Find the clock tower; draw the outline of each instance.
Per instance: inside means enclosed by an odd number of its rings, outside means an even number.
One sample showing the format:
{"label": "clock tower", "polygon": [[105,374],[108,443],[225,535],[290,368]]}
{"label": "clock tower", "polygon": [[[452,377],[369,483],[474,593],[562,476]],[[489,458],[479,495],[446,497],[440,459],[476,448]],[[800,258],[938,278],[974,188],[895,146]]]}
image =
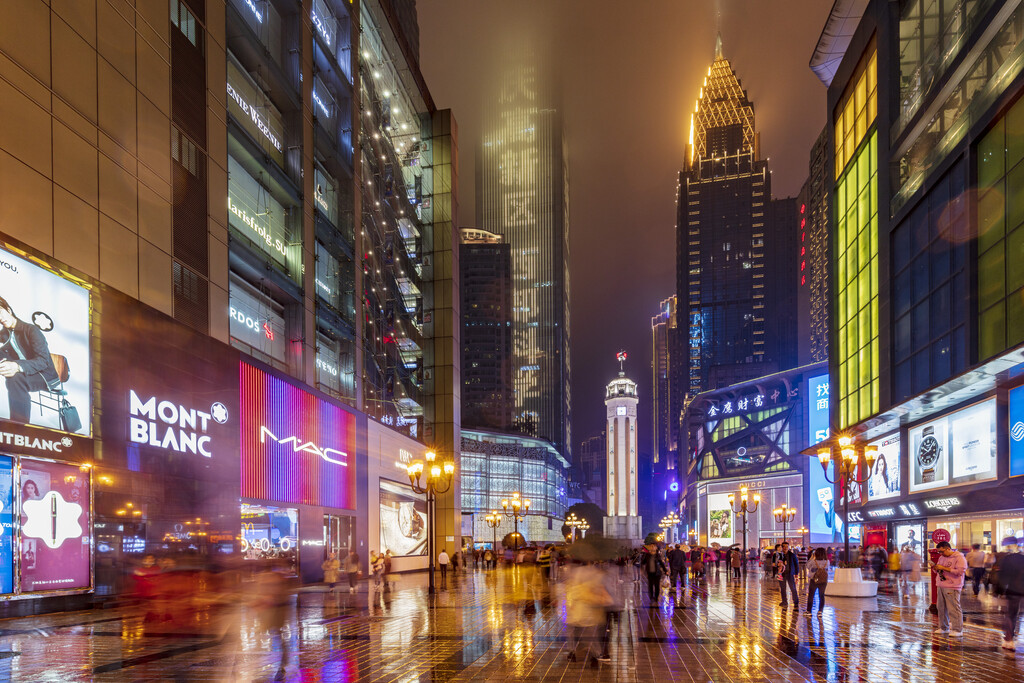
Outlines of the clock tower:
{"label": "clock tower", "polygon": [[637,484],[637,411],[638,405],[637,384],[625,376],[624,365],[627,355],[624,351],[617,354],[620,365],[620,373],[606,387],[607,447],[607,515],[604,525],[605,536],[626,539],[641,539],[641,521],[638,515]]}

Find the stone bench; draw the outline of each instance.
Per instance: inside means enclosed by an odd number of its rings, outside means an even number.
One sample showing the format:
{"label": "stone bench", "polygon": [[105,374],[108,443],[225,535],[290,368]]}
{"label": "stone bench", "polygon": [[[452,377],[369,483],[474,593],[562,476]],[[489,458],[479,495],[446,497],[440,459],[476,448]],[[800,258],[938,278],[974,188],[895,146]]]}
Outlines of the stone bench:
{"label": "stone bench", "polygon": [[829,583],[825,592],[827,598],[834,597],[845,597],[858,598],[873,597],[877,596],[878,582],[864,580],[861,568],[849,569],[837,568],[834,573],[834,578]]}

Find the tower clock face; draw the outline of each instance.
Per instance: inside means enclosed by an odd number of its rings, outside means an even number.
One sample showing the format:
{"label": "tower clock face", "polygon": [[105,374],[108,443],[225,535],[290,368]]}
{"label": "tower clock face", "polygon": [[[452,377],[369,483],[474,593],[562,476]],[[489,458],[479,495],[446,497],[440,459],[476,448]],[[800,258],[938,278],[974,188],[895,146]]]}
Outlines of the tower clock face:
{"label": "tower clock face", "polygon": [[619,416],[626,416],[627,414],[627,408],[624,406],[620,406],[616,408],[616,415]]}

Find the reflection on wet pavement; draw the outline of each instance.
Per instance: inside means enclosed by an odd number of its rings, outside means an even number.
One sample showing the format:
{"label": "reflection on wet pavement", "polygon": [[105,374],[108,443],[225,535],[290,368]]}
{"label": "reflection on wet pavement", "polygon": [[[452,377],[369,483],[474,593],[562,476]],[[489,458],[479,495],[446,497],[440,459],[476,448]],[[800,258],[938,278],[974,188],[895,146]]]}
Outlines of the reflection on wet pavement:
{"label": "reflection on wet pavement", "polygon": [[[567,661],[564,584],[545,585],[530,567],[458,575],[432,600],[428,599],[423,576],[402,577],[394,591],[383,593],[363,584],[358,593],[328,593],[315,586],[290,597],[281,637],[289,650],[283,679],[301,681],[759,681],[1024,681],[1023,657],[1000,650],[1000,602],[985,595],[963,597],[967,626],[963,639],[952,639],[935,632],[935,618],[927,612],[926,586],[883,585],[877,600],[829,599],[822,617],[779,608],[777,586],[753,572],[745,583],[713,575],[705,582],[673,593],[650,607],[644,585],[625,581],[626,609],[611,629],[610,662],[596,662],[601,635],[593,628],[583,636],[577,663]],[[282,649],[266,630],[243,590],[237,599],[191,609],[185,618],[167,622],[152,618],[143,606],[22,618],[0,622],[0,679],[42,681],[101,680],[262,681],[276,678]]]}

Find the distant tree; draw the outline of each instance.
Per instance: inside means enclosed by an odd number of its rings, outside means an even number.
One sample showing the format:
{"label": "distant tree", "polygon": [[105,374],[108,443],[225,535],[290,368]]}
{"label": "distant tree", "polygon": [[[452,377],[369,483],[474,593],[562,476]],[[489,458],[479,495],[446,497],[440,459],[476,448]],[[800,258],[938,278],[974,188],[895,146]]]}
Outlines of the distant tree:
{"label": "distant tree", "polygon": [[658,542],[658,538],[659,534],[655,532],[649,532],[645,538],[644,544],[655,544]]}
{"label": "distant tree", "polygon": [[[503,548],[512,549],[517,546],[521,548],[526,545],[526,540],[522,533],[509,532],[509,533],[505,535],[501,542]],[[516,536],[518,536],[518,545],[516,542]]]}
{"label": "distant tree", "polygon": [[[594,533],[602,534],[603,526],[603,520],[606,515],[605,511],[600,507],[592,503],[583,502],[575,504],[566,510],[565,517],[569,518],[574,512],[578,518],[586,520],[590,527],[585,534],[589,536]],[[567,524],[563,524],[561,530],[563,537],[568,537],[571,533],[571,528]],[[577,539],[581,534],[577,531]]]}

